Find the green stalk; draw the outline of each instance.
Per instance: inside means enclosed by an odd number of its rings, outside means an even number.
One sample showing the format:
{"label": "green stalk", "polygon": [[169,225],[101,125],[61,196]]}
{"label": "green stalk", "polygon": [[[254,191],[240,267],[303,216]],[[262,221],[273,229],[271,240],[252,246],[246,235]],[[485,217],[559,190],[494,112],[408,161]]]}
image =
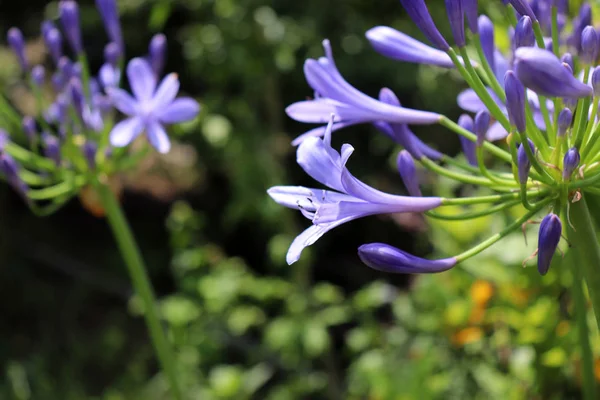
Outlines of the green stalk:
{"label": "green stalk", "polygon": [[570,251],[568,255],[565,264],[571,261],[573,276],[572,296],[573,296],[579,341],[581,347],[581,351],[583,375],[583,400],[592,400],[596,399],[596,390],[593,355],[590,342],[590,333],[587,321],[587,313],[586,300],[583,287],[583,273],[581,269],[580,259],[577,258],[575,252]]}
{"label": "green stalk", "polygon": [[118,246],[121,252],[129,273],[132,283],[144,306],[144,314],[154,348],[171,389],[172,398],[176,400],[182,400],[182,394],[179,384],[174,361],[173,352],[167,340],[156,309],[155,296],[139,249],[123,212],[115,196],[110,187],[99,181],[94,184],[105,209],[107,218]]}
{"label": "green stalk", "polygon": [[567,224],[567,233],[570,241],[573,245],[572,251],[576,253],[578,263],[582,268],[584,278],[587,285],[598,327],[600,328],[600,248],[590,213],[586,203],[585,194],[579,201],[570,205],[569,210],[569,218],[572,224]]}

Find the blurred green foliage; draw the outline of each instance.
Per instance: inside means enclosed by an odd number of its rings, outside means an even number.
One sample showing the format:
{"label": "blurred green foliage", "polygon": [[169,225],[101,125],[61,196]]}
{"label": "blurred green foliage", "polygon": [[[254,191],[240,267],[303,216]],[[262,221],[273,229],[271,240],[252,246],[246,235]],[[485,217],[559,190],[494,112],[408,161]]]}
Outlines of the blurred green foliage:
{"label": "blurred green foliage", "polygon": [[[320,40],[331,39],[339,68],[351,84],[374,96],[383,85],[394,89],[406,106],[434,110],[454,118],[459,112],[454,100],[462,85],[453,72],[397,63],[374,53],[362,35],[374,25],[390,25],[422,38],[396,1],[347,0],[294,2],[285,0],[119,0],[129,56],[142,55],[152,34],[163,30],[170,40],[167,70],[179,72],[183,90],[203,103],[202,117],[172,134],[197,152],[196,164],[185,175],[199,178],[181,201],[156,205],[126,193],[125,202],[162,298],[159,306],[177,350],[180,373],[189,399],[562,399],[579,397],[580,359],[568,288],[572,278],[568,270],[555,266],[543,280],[532,267],[521,268],[522,261],[534,250],[534,229],[528,229],[528,247],[519,232],[450,273],[409,279],[372,272],[359,262],[354,249],[366,241],[384,241],[423,256],[432,251],[427,236],[441,255],[455,254],[505,223],[502,216],[481,218],[469,224],[425,221],[418,217],[360,220],[326,235],[292,267],[284,264],[288,244],[309,223],[299,215],[274,204],[264,193],[269,186],[279,184],[313,185],[296,164],[290,141],[309,127],[291,122],[283,113],[286,105],[312,95],[302,76],[303,59],[321,56]],[[0,354],[5,379],[0,383],[0,399],[86,399],[167,399],[166,383],[157,370],[135,298],[122,283],[121,263],[109,235],[90,233],[103,230],[102,221],[89,220],[76,205],[43,222],[29,220],[4,191],[1,203],[10,209],[1,231],[10,241],[2,244],[2,314]],[[402,192],[392,161],[398,149],[366,125],[336,133],[334,142],[352,142],[359,155],[350,161],[353,172],[384,190]],[[33,43],[41,20],[55,14],[56,2],[30,1],[19,10],[0,5],[0,27],[4,32],[11,24],[20,25]],[[40,251],[39,241],[75,256],[93,271],[91,278],[82,265],[71,269],[74,282],[61,280],[27,260],[26,254]],[[93,65],[99,66],[104,40],[101,23],[91,1],[82,2],[83,29]],[[436,127],[414,128],[428,142],[450,154],[458,150],[457,138]],[[9,53],[1,50],[0,83],[10,85],[16,72]],[[443,1],[427,1],[436,21],[444,21]],[[443,181],[434,183],[441,194],[463,190]],[[68,264],[47,251],[37,263]],[[500,2],[484,2],[491,16],[501,13]],[[425,190],[431,190],[432,177],[424,174]]]}

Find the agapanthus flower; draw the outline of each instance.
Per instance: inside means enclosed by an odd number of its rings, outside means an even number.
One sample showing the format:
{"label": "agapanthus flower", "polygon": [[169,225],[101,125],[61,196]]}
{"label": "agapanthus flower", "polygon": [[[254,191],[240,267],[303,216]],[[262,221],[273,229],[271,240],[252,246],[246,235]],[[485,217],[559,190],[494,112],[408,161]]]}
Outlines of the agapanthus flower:
{"label": "agapanthus flower", "polygon": [[[304,72],[308,82],[315,91],[315,99],[292,104],[286,111],[290,117],[299,121],[324,124],[333,113],[332,122],[309,131],[297,138],[299,164],[314,178],[329,188],[325,190],[283,186],[270,189],[269,194],[282,205],[298,209],[314,224],[295,240],[288,255],[288,261],[295,261],[303,248],[334,227],[365,215],[392,212],[425,212],[426,217],[467,221],[521,205],[520,215],[502,229],[456,256],[428,261],[389,244],[371,243],[359,247],[359,257],[370,267],[386,272],[421,273],[445,271],[483,251],[509,234],[525,228],[539,215],[546,215],[540,227],[537,253],[539,274],[546,275],[565,226],[568,236],[578,237],[579,228],[589,222],[589,216],[574,218],[572,211],[584,208],[587,193],[600,193],[600,119],[600,69],[597,65],[600,38],[593,24],[590,5],[584,1],[575,17],[570,16],[567,1],[503,1],[509,12],[508,46],[498,47],[495,39],[500,25],[485,15],[478,15],[477,0],[445,1],[453,42],[441,35],[424,1],[401,1],[406,13],[432,44],[425,44],[391,27],[377,26],[367,31],[366,37],[377,52],[393,60],[455,69],[469,86],[458,95],[457,103],[466,113],[456,121],[440,114],[404,108],[391,89],[382,89],[377,100],[357,90],[344,80],[335,65],[328,40],[324,42],[326,58],[305,61]],[[352,177],[344,166],[353,148],[346,143],[339,154],[330,147],[330,132],[359,123],[370,123],[404,149],[398,155],[397,166],[411,199],[419,202],[407,203],[405,198],[381,193]],[[415,165],[463,184],[481,186],[486,195],[463,198],[423,197]],[[465,158],[452,158],[423,143],[408,127],[413,124],[438,124],[459,135]],[[443,210],[445,205],[461,205],[466,209],[464,214],[448,216]],[[465,22],[474,35],[465,35]]]}
{"label": "agapanthus flower", "polygon": [[111,144],[116,147],[122,147],[127,145],[145,130],[149,141],[161,154],[170,151],[170,141],[163,125],[185,122],[194,118],[199,113],[199,104],[191,98],[183,98],[175,99],[179,90],[179,81],[176,74],[171,74],[164,78],[158,86],[153,72],[146,59],[136,58],[129,62],[127,69],[128,78],[134,97],[121,89],[115,88],[110,88],[108,93],[116,108],[129,117],[115,125],[110,134]]}

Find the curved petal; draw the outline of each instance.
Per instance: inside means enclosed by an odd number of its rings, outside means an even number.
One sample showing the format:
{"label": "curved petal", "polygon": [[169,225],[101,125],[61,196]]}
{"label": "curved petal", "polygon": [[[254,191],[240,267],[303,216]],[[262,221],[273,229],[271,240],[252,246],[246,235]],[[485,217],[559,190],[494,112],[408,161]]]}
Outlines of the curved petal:
{"label": "curved petal", "polygon": [[110,134],[110,142],[112,146],[117,147],[122,147],[126,146],[134,140],[142,131],[144,127],[143,121],[137,117],[133,117],[120,122],[114,126]]}
{"label": "curved petal", "polygon": [[175,98],[176,97],[180,87],[180,83],[177,74],[171,73],[164,78],[161,82],[153,96],[153,102],[152,106],[154,110],[160,110],[172,103]]}
{"label": "curved petal", "polygon": [[275,186],[267,190],[267,192],[272,199],[279,204],[289,208],[296,209],[300,209],[300,202],[308,199],[312,202],[318,205],[319,204],[344,201],[350,202],[357,201],[362,201],[351,196],[333,191],[297,186]]}
{"label": "curved petal", "polygon": [[[327,127],[328,126],[324,125],[312,129],[297,137],[291,142],[292,146],[297,146],[303,142],[306,139],[310,137],[324,137]],[[332,124],[332,131],[334,131],[350,126],[366,122],[368,122],[363,120],[350,120],[348,121],[340,122]]]}
{"label": "curved petal", "polygon": [[200,110],[200,105],[194,100],[190,98],[180,98],[174,100],[167,106],[161,110],[157,110],[157,117],[160,122],[167,124],[171,124],[183,122],[191,120],[196,117],[196,116]]}
{"label": "curved petal", "polygon": [[156,79],[150,66],[147,61],[141,58],[134,58],[129,63],[127,67],[127,75],[130,86],[135,97],[140,101],[151,101],[154,92],[156,88]]}
{"label": "curved petal", "polygon": [[160,123],[156,122],[152,122],[147,125],[147,136],[150,143],[159,153],[167,153],[170,149],[171,146],[169,138],[164,128]]}
{"label": "curved petal", "polygon": [[327,232],[340,225],[351,220],[350,218],[345,220],[340,220],[334,223],[319,226],[313,225],[308,228],[295,238],[288,250],[286,257],[286,261],[290,265],[298,260],[304,248],[313,244]]}
{"label": "curved petal", "polygon": [[486,110],[487,108],[483,102],[480,99],[476,93],[473,89],[466,89],[459,94],[457,98],[457,103],[463,110],[471,112],[476,113],[481,110]]}
{"label": "curved petal", "polygon": [[114,107],[126,115],[131,116],[137,114],[138,103],[130,94],[123,90],[118,88],[110,88],[107,92],[108,96]]}
{"label": "curved petal", "polygon": [[[339,154],[329,147],[320,138],[312,137],[307,139],[298,147],[297,154],[297,161],[307,174],[317,181],[331,188],[342,192],[344,191],[340,180],[342,167],[340,162],[341,158]],[[348,156],[353,152],[351,148],[346,150]]]}
{"label": "curved petal", "polygon": [[500,123],[496,121],[491,126],[487,132],[486,137],[487,141],[495,141],[503,139],[507,136],[508,136],[508,133]]}

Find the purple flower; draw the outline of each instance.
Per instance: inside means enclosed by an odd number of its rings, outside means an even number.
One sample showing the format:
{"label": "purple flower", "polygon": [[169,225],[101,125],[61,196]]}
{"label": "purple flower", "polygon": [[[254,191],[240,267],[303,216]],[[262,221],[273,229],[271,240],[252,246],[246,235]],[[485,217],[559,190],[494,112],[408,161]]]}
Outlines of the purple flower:
{"label": "purple flower", "polygon": [[[526,184],[531,166],[531,163],[523,143],[519,145],[517,153],[517,165],[519,182],[522,184]],[[527,139],[528,143],[533,154],[535,154],[535,148],[533,142],[529,139]]]}
{"label": "purple flower", "polygon": [[537,20],[536,16],[531,7],[527,1],[528,0],[508,0],[508,1],[515,9],[519,14],[529,16],[533,21]]}
{"label": "purple flower", "polygon": [[79,8],[76,2],[71,0],[64,0],[59,3],[59,15],[66,37],[73,50],[76,54],[80,54],[83,52],[83,48],[80,28],[79,19]]}
{"label": "purple flower", "polygon": [[490,124],[491,117],[487,110],[480,110],[476,115],[474,121],[474,132],[477,137],[477,146],[481,146],[485,140]]}
{"label": "purple flower", "polygon": [[463,7],[463,0],[445,0],[446,9],[452,32],[455,42],[458,47],[463,47],[465,44],[464,14]]}
{"label": "purple flower", "polygon": [[48,30],[48,31],[44,36],[44,40],[46,45],[55,64],[57,64],[61,58],[63,54],[62,49],[62,37],[59,30],[53,27]]}
{"label": "purple flower", "polygon": [[595,67],[592,73],[591,79],[591,83],[593,88],[594,94],[596,97],[600,96],[600,67]]}
{"label": "purple flower", "polygon": [[515,28],[515,34],[514,32],[513,43],[515,48],[526,47],[531,47],[535,45],[535,37],[533,29],[532,22],[530,17],[524,14],[519,20]]}
{"label": "purple flower", "polygon": [[454,68],[454,65],[450,57],[445,52],[429,46],[401,32],[386,26],[378,26],[370,29],[366,33],[366,37],[376,51],[385,56],[400,61],[432,65],[448,68]]}
{"label": "purple flower", "polygon": [[122,55],[123,49],[123,41],[116,0],[96,0],[96,5],[102,17],[106,31],[111,42],[115,43],[118,47]]}
{"label": "purple flower", "polygon": [[569,179],[575,169],[579,166],[580,160],[580,156],[579,152],[577,148],[573,147],[568,150],[565,154],[563,161],[563,171],[562,176],[565,181]]}
{"label": "purple flower", "polygon": [[42,132],[42,139],[44,150],[44,156],[54,161],[57,166],[60,166],[61,160],[61,153],[59,140],[54,136],[46,132]]}
{"label": "purple flower", "polygon": [[96,156],[98,148],[97,144],[93,141],[92,140],[88,140],[83,144],[82,149],[82,151],[85,157],[88,164],[88,166],[90,170],[94,170],[96,166]]}
{"label": "purple flower", "polygon": [[110,134],[110,142],[115,147],[122,147],[126,146],[145,130],[152,146],[162,153],[168,152],[170,148],[170,142],[163,125],[184,122],[192,119],[199,113],[199,104],[191,98],[183,98],[175,99],[179,89],[179,81],[176,74],[171,74],[165,77],[157,88],[157,81],[148,62],[140,58],[133,58],[127,66],[127,75],[134,97],[122,89],[114,88],[110,89],[108,93],[115,107],[129,117],[115,125]]}
{"label": "purple flower", "polygon": [[367,266],[380,271],[394,273],[431,273],[442,272],[450,269],[457,264],[457,259],[453,257],[444,259],[432,260],[423,259],[412,255],[394,247],[383,243],[372,243],[359,246],[358,253],[360,258]]}
{"label": "purple flower", "polygon": [[546,50],[535,47],[521,47],[515,51],[515,73],[524,86],[529,88],[541,95],[555,97],[585,97],[592,95],[592,88],[578,80],[566,69],[558,58],[552,53]]}
{"label": "purple flower", "polygon": [[463,9],[466,15],[469,28],[475,34],[479,33],[478,16],[478,0],[462,0],[463,5]]}
{"label": "purple flower", "polygon": [[558,132],[557,132],[559,136],[564,136],[567,131],[571,126],[573,115],[570,109],[566,108],[564,108],[559,114],[557,122],[558,130]]}
{"label": "purple flower", "polygon": [[5,178],[14,188],[16,190],[23,195],[28,191],[28,187],[22,180],[19,175],[20,171],[20,166],[8,153],[2,152],[0,154],[0,172]]}
{"label": "purple flower", "polygon": [[483,52],[486,59],[493,70],[495,70],[495,47],[494,30],[494,26],[491,20],[485,15],[481,15],[478,19],[479,31],[481,42]]}
{"label": "purple flower", "polygon": [[344,144],[340,153],[333,149],[331,143],[331,121],[324,138],[310,137],[301,143],[297,151],[297,162],[312,178],[334,190],[326,190],[292,186],[277,186],[269,189],[268,194],[278,203],[287,207],[300,210],[303,215],[312,221],[313,225],[300,234],[290,246],[286,259],[289,264],[298,260],[304,248],[311,245],[328,231],[346,222],[369,215],[408,212],[421,212],[438,207],[442,199],[434,197],[410,197],[387,194],[372,188],[351,175],[345,165],[354,149],[349,144]]}
{"label": "purple flower", "polygon": [[508,71],[505,75],[504,80],[506,99],[506,105],[507,111],[511,125],[515,126],[519,132],[525,132],[526,126],[526,118],[525,114],[526,102],[526,98],[525,89],[519,80],[515,75],[513,71]]}
{"label": "purple flower", "polygon": [[[477,161],[475,143],[463,136],[459,134],[459,140],[461,144],[462,149],[465,156],[470,165],[477,166]],[[474,122],[472,118],[467,114],[462,114],[458,120],[458,125],[464,129],[470,132],[474,132]]]}
{"label": "purple flower", "polygon": [[583,62],[588,64],[592,64],[596,59],[598,55],[599,38],[595,28],[591,26],[588,26],[583,29],[581,40],[581,47],[580,56]]}
{"label": "purple flower", "polygon": [[550,213],[541,221],[538,237],[538,263],[537,261],[538,270],[541,275],[545,275],[548,271],[551,263],[552,258],[555,252],[561,237],[562,231],[562,225],[559,217],[555,213]]}
{"label": "purple flower", "polygon": [[318,60],[308,59],[304,65],[305,76],[309,84],[315,91],[317,96],[314,100],[297,102],[287,107],[286,112],[290,117],[300,122],[315,123],[327,123],[330,117],[334,113],[334,122],[365,123],[365,122],[382,121],[412,124],[431,124],[436,123],[440,120],[441,116],[435,113],[398,107],[383,103],[359,91],[353,87],[341,76],[334,62],[329,41],[325,40],[323,44],[327,57],[323,57]]}
{"label": "purple flower", "polygon": [[9,45],[12,49],[16,56],[20,66],[23,71],[27,71],[28,67],[27,59],[25,53],[25,44],[23,36],[21,31],[17,28],[12,27],[14,28],[10,28],[7,34],[7,40]]}
{"label": "purple flower", "polygon": [[448,50],[450,47],[435,25],[428,10],[424,0],[400,0],[401,3],[409,16],[417,26],[430,41],[434,45],[441,50]]}
{"label": "purple flower", "polygon": [[397,159],[397,168],[404,184],[410,196],[421,197],[422,195],[419,185],[419,180],[414,161],[410,154],[407,150],[403,150],[398,153]]}
{"label": "purple flower", "polygon": [[152,68],[156,76],[161,76],[164,66],[166,57],[167,41],[166,36],[161,33],[153,36],[149,45],[149,61]]}

